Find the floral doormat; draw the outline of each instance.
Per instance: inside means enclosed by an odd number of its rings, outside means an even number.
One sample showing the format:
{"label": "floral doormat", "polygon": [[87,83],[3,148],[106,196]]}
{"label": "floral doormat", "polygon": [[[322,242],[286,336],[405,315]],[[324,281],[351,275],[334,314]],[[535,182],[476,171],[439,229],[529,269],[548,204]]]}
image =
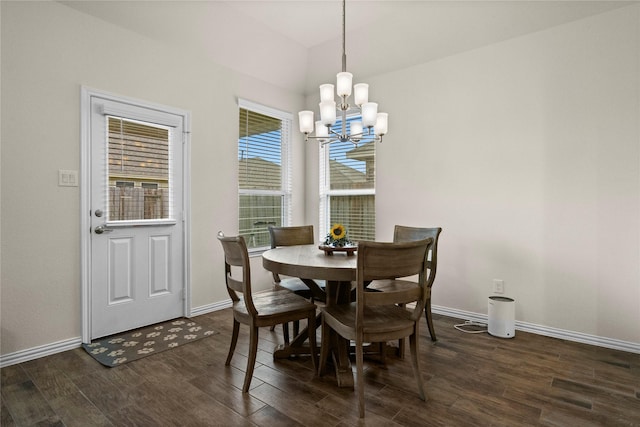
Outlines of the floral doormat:
{"label": "floral doormat", "polygon": [[94,358],[103,365],[110,367],[118,366],[154,354],[192,342],[216,334],[213,330],[205,328],[188,319],[176,319],[170,321],[103,338],[88,344],[83,344],[83,348]]}

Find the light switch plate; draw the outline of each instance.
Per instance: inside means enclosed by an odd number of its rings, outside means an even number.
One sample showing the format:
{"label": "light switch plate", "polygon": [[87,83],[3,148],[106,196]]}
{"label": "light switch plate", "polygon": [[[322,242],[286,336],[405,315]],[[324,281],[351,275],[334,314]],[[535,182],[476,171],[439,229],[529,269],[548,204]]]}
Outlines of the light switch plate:
{"label": "light switch plate", "polygon": [[78,187],[78,170],[65,170],[59,169],[59,178],[58,185],[61,186]]}

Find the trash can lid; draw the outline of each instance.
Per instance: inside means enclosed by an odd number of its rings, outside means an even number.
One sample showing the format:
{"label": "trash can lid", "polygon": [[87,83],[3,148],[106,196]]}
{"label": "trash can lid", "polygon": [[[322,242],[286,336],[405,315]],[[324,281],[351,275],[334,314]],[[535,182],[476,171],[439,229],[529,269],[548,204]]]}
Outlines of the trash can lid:
{"label": "trash can lid", "polygon": [[488,298],[495,301],[504,302],[514,302],[514,299],[506,297],[496,296],[491,296]]}

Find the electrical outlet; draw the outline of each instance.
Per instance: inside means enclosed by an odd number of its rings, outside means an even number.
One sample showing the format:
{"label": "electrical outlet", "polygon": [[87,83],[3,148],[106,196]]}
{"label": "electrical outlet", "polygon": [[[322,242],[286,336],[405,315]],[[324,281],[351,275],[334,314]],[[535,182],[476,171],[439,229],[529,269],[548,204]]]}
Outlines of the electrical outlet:
{"label": "electrical outlet", "polygon": [[494,279],[493,282],[493,292],[497,294],[503,294],[504,292],[504,281],[500,279]]}

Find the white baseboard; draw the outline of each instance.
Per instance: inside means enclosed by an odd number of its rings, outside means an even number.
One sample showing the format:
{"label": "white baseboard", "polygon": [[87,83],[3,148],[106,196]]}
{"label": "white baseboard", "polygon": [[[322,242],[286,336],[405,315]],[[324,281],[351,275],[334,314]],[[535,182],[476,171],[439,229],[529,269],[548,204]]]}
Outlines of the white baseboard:
{"label": "white baseboard", "polygon": [[[579,332],[560,329],[516,320],[514,329],[522,331],[555,338],[623,351],[640,354],[640,344],[626,341],[586,334]],[[439,314],[455,318],[480,322],[485,323],[489,322],[487,314],[481,314],[434,305],[432,308],[432,313]]]}
{"label": "white baseboard", "polygon": [[[520,321],[515,321],[515,330],[576,342],[607,348],[640,354],[640,344],[619,340],[539,325]],[[0,368],[14,365],[80,347],[82,343],[81,336],[3,355],[0,355]],[[434,305],[431,309],[433,313],[460,319],[487,323],[488,319],[486,314],[476,313]],[[231,299],[194,308],[188,317],[193,317],[231,307]]]}
{"label": "white baseboard", "polygon": [[23,350],[5,355],[0,355],[0,368],[2,368],[36,359],[80,347],[82,343],[81,337],[77,337]]}
{"label": "white baseboard", "polygon": [[187,317],[193,317],[213,312],[228,308],[232,306],[232,302],[231,299],[226,300],[203,306],[192,308],[190,315]]}

